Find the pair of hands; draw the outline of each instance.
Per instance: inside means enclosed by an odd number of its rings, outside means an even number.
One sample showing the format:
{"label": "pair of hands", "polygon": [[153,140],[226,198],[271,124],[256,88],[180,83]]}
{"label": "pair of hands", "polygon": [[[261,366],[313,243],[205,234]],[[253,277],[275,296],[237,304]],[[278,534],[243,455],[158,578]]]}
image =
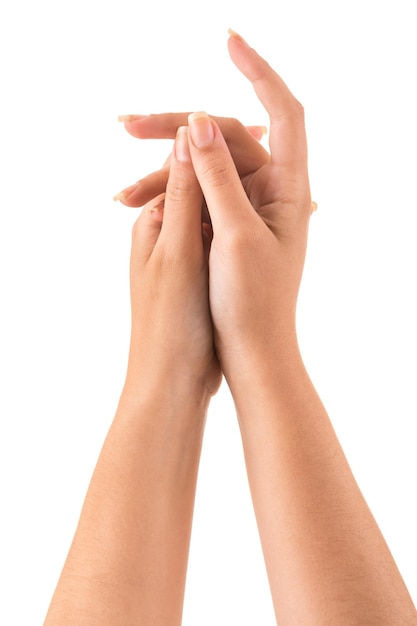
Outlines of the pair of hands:
{"label": "pair of hands", "polygon": [[262,132],[258,127],[246,128],[235,119],[209,117],[202,113],[189,115],[185,113],[123,117],[127,131],[137,138],[175,138],[172,155],[164,167],[123,191],[116,197],[127,206],[145,206],[133,229],[131,269],[132,334],[126,388],[132,395],[144,377],[156,393],[159,389],[199,388],[211,395],[217,391],[223,372],[232,390],[280,355],[283,345],[296,350],[295,314],[297,297],[304,263],[309,220],[312,206],[308,179],[306,139],[303,110],[277,73],[239,36],[232,32],[228,42],[230,56],[237,67],[252,83],[270,118],[270,154],[258,143]]}

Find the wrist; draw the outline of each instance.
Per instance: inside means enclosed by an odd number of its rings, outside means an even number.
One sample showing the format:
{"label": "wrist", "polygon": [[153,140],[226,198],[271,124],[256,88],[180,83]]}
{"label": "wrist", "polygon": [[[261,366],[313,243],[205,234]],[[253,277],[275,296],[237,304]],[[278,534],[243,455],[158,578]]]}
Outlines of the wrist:
{"label": "wrist", "polygon": [[232,394],[239,418],[249,415],[258,414],[262,409],[263,405],[285,402],[298,386],[304,382],[308,377],[300,352],[295,333],[282,338],[277,342],[271,341],[269,345],[253,351],[246,357],[242,356],[233,363],[233,367],[225,366],[225,376]]}
{"label": "wrist", "polygon": [[204,380],[200,381],[195,380],[191,377],[178,376],[176,371],[174,376],[154,376],[144,374],[140,377],[136,376],[127,376],[120,398],[116,419],[131,420],[136,423],[158,422],[158,428],[169,426],[186,429],[193,425],[204,423],[211,395]]}
{"label": "wrist", "polygon": [[155,399],[165,400],[182,405],[186,403],[208,405],[210,399],[218,390],[221,380],[221,373],[219,363],[215,355],[212,343],[201,347],[200,343],[194,343],[190,337],[188,343],[197,346],[197,351],[187,350],[187,343],[181,343],[175,347],[161,337],[155,347],[149,346],[142,337],[138,337],[132,333],[126,377],[122,395],[127,397],[130,405],[137,403],[141,405],[144,399],[151,402]]}
{"label": "wrist", "polygon": [[230,387],[238,392],[243,389],[244,383],[250,389],[255,388],[262,381],[266,381],[272,377],[275,380],[287,375],[290,370],[302,363],[295,327],[287,326],[281,330],[275,327],[273,333],[260,337],[256,337],[254,341],[247,340],[237,345],[231,346],[222,346],[219,350],[221,357],[221,364],[226,379]]}

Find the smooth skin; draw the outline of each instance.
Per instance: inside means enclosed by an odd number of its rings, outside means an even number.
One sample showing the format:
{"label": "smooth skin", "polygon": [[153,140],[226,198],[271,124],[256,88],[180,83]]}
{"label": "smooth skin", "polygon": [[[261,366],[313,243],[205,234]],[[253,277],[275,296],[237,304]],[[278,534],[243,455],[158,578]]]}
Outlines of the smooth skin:
{"label": "smooth skin", "polygon": [[[271,119],[270,154],[256,154],[260,164],[252,169],[244,151],[236,151],[237,138],[234,142],[234,165],[218,127],[213,118],[214,140],[198,149],[190,140],[192,160],[208,206],[214,233],[210,256],[210,305],[214,326],[216,351],[234,398],[240,423],[249,479],[278,622],[282,624],[417,624],[414,607],[391,555],[353,477],[325,410],[306,372],[298,349],[295,322],[296,301],[304,262],[311,203],[307,167],[307,153],[303,109],[278,76],[239,36],[233,35],[229,40],[230,55],[237,66],[252,83]],[[166,114],[126,123],[127,130],[137,137],[169,137],[176,125],[186,122],[186,114]],[[139,183],[134,199],[140,202],[151,176]],[[242,136],[245,130],[236,123],[235,137]],[[201,116],[193,124],[208,123]]]}
{"label": "smooth skin", "polygon": [[[297,297],[304,263],[311,206],[303,109],[276,73],[235,33],[229,39],[230,58],[252,83],[271,120],[269,155],[246,128],[234,121],[215,120],[205,115],[168,114],[126,120],[127,130],[138,137],[171,136],[181,126],[169,165],[133,186],[120,199],[132,207],[161,192],[168,177],[163,211],[148,212],[158,201],[146,205],[135,227],[132,251],[132,341],[126,385],[88,493],[78,529],[45,624],[124,624],[180,625],[193,502],[205,412],[224,372],[237,409],[251,490],[278,624],[283,625],[417,625],[417,613],[387,546],[354,479],[325,410],[307,374],[298,349],[295,319]],[[213,228],[201,224],[202,191]]]}
{"label": "smooth skin", "polygon": [[170,176],[165,194],[147,205],[133,228],[130,275],[131,279],[132,330],[127,376],[117,412],[103,447],[87,494],[77,530],[45,621],[45,626],[132,626],[140,624],[156,626],[181,624],[184,589],[197,473],[206,414],[210,398],[220,386],[221,372],[213,347],[212,323],[209,310],[207,257],[210,233],[202,230],[201,217],[202,193],[190,161],[180,161],[177,156],[188,152],[187,134],[179,132],[171,160]]}

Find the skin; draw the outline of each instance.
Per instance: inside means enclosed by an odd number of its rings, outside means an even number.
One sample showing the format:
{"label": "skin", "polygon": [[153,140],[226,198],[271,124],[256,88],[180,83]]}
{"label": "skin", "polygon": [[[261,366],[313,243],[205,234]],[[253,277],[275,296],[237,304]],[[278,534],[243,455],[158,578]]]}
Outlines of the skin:
{"label": "skin", "polygon": [[[271,120],[270,153],[262,149],[252,134],[235,121],[183,114],[167,114],[126,121],[126,129],[137,137],[173,137],[178,126],[189,125],[178,132],[169,166],[134,185],[120,200],[134,207],[167,190],[146,206],[134,229],[132,248],[132,338],[127,377],[118,411],[103,448],[81,516],[80,523],[45,624],[180,624],[194,492],[205,412],[223,371],[236,405],[249,480],[278,624],[283,625],[417,625],[416,611],[391,554],[354,479],[325,410],[307,374],[298,348],[295,319],[297,299],[304,262],[311,207],[303,110],[276,72],[235,33],[228,43],[232,60],[252,83]],[[203,194],[212,226],[205,224]]]}
{"label": "skin", "polygon": [[[130,276],[131,282],[132,329],[127,374],[118,409],[102,450],[87,494],[77,530],[47,615],[45,625],[133,626],[139,624],[180,625],[196,480],[207,408],[211,396],[219,388],[221,373],[214,347],[208,299],[208,248],[210,232],[202,231],[201,218],[202,193],[190,162],[179,161],[174,148],[166,193],[147,205],[133,228]],[[181,133],[176,145],[185,144]]]}

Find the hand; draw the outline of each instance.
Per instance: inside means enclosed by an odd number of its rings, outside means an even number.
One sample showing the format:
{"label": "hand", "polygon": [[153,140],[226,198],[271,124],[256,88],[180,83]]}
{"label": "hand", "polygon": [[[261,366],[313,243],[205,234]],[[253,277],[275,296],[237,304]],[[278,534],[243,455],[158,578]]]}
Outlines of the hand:
{"label": "hand", "polygon": [[[268,161],[269,155],[258,142],[268,130],[263,126],[244,126],[236,120],[229,118],[214,117],[227,143],[237,169],[241,176],[253,171]],[[120,116],[118,120],[124,122],[126,130],[136,138],[160,138],[169,139],[174,138],[178,127],[186,125],[189,113],[161,113],[163,114],[140,115],[128,115]],[[142,206],[151,199],[165,190],[167,184],[170,166],[171,155],[169,155],[162,168],[131,185],[120,192],[114,198],[127,206],[134,207]]]}
{"label": "hand", "polygon": [[206,225],[202,230],[201,213],[202,193],[190,161],[187,133],[180,129],[178,133],[170,163],[170,171],[165,193],[159,195],[145,206],[133,229],[131,260],[131,291],[132,325],[130,352],[124,398],[134,402],[143,396],[144,388],[149,396],[160,397],[163,392],[171,396],[182,391],[188,395],[195,390],[211,395],[218,389],[221,375],[218,362],[213,349],[213,337],[208,295],[208,252],[211,233]]}
{"label": "hand", "polygon": [[[254,367],[261,369],[271,363],[270,355],[284,354],[284,345],[296,350],[295,317],[296,303],[304,262],[311,205],[307,166],[307,147],[302,107],[279,77],[262,58],[238,36],[232,35],[229,41],[229,52],[236,65],[253,84],[257,94],[270,115],[270,155],[259,146],[235,120],[217,122],[204,116],[190,117],[190,148],[193,165],[208,206],[214,233],[210,255],[210,305],[214,324],[216,349],[226,377],[240,379],[247,371],[249,376]],[[137,136],[171,136],[176,124],[185,124],[186,114],[172,114],[133,122]],[[202,134],[204,126],[211,133],[199,148],[192,139],[194,134]],[[244,140],[251,140],[250,150],[235,148],[243,145]],[[227,146],[222,130],[228,129]],[[141,193],[145,195],[146,187],[143,183]]]}

